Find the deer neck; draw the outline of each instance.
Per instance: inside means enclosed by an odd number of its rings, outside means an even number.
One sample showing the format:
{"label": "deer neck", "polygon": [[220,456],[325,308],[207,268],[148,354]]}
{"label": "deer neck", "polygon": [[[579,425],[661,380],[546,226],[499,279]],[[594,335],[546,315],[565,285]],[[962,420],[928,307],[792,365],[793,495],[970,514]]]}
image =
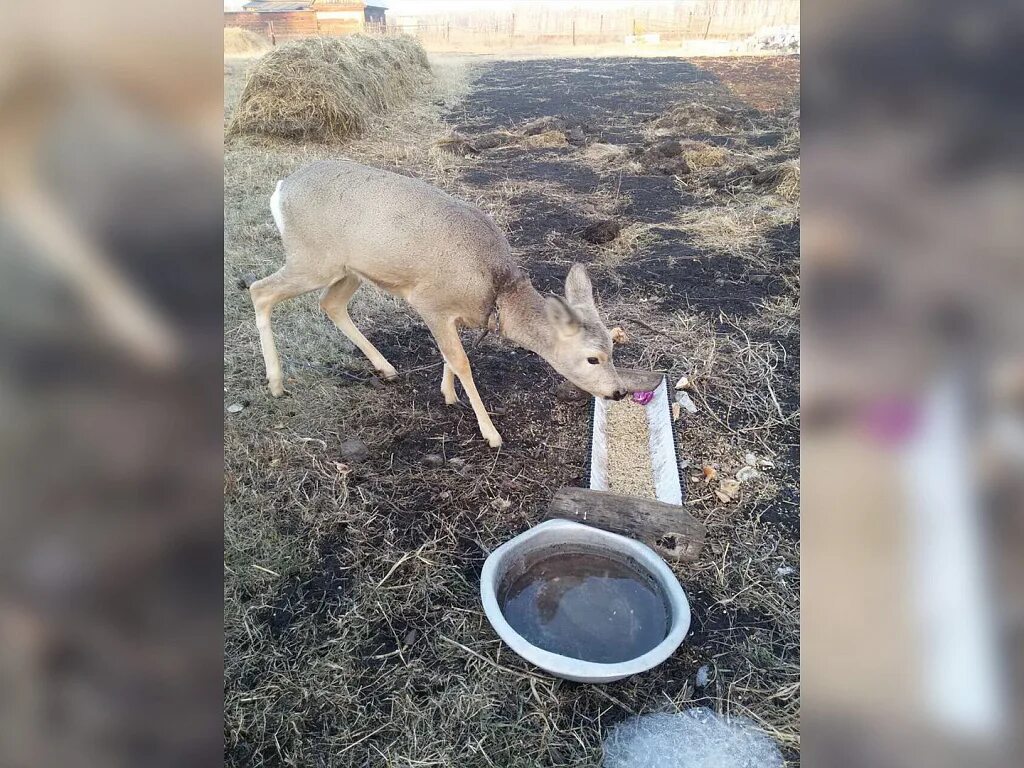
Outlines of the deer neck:
{"label": "deer neck", "polygon": [[553,344],[554,335],[545,308],[545,299],[533,286],[528,279],[524,278],[514,282],[498,294],[495,303],[498,310],[498,332],[507,339],[546,358]]}

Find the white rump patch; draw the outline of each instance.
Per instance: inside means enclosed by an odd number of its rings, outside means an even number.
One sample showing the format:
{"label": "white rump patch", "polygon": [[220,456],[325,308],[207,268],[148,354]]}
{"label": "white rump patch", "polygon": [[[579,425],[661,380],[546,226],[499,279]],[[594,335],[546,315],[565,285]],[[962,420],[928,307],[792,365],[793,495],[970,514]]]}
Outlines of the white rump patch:
{"label": "white rump patch", "polygon": [[284,227],[283,214],[281,204],[281,191],[282,181],[278,180],[275,190],[270,199],[270,207],[272,215],[279,232],[283,235],[284,231]]}

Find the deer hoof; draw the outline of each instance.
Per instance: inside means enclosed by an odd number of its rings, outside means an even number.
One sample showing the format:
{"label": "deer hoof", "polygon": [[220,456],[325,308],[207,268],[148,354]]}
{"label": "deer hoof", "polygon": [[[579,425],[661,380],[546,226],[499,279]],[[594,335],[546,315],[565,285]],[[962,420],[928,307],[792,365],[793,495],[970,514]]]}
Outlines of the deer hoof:
{"label": "deer hoof", "polygon": [[269,389],[272,396],[276,398],[281,397],[286,393],[282,382],[269,382]]}
{"label": "deer hoof", "polygon": [[382,378],[386,381],[392,382],[398,378],[398,374],[395,368],[388,364],[387,366],[378,370]]}
{"label": "deer hoof", "polygon": [[446,405],[453,405],[460,404],[460,400],[457,394],[453,392],[451,393],[443,392]]}
{"label": "deer hoof", "polygon": [[491,448],[500,448],[503,443],[501,436],[495,432],[494,434],[489,436],[484,436]]}

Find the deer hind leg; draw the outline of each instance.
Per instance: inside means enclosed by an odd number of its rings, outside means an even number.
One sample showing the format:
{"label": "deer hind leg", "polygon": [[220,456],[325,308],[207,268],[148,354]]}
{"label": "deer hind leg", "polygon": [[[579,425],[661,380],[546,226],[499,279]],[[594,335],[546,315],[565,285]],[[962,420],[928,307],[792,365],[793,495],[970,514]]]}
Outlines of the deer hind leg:
{"label": "deer hind leg", "polygon": [[397,371],[359,330],[351,320],[347,308],[352,297],[361,284],[360,278],[356,275],[348,275],[325,289],[320,298],[320,305],[343,334],[359,348],[385,380],[394,380],[397,376]]}
{"label": "deer hind leg", "polygon": [[[431,320],[425,319],[446,362],[446,369],[450,368],[459,379],[476,415],[481,434],[493,449],[502,446],[502,439],[493,424],[475,386],[468,358],[461,343],[454,320],[450,318]],[[452,388],[454,394],[454,381]]]}
{"label": "deer hind leg", "polygon": [[445,399],[445,404],[452,405],[458,403],[459,399],[455,389],[455,377],[453,369],[446,359],[444,363],[443,373],[441,385],[441,391]]}
{"label": "deer hind leg", "polygon": [[309,292],[319,287],[322,283],[294,277],[288,274],[286,267],[277,272],[252,284],[249,289],[255,311],[257,324],[270,392],[275,398],[284,395],[283,374],[271,327],[271,315],[274,308],[280,302]]}

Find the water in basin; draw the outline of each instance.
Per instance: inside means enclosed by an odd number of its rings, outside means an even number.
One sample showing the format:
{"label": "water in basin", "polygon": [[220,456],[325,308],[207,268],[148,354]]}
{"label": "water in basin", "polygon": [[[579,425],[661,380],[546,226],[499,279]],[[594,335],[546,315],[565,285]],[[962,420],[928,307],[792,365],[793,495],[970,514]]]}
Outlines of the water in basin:
{"label": "water in basin", "polygon": [[670,612],[666,599],[652,577],[638,564],[607,550],[560,546],[545,548],[527,555],[519,565],[510,569],[498,591],[499,605],[507,623],[530,643],[547,651],[582,660],[601,663],[618,663],[641,656],[665,640],[670,626]]}

